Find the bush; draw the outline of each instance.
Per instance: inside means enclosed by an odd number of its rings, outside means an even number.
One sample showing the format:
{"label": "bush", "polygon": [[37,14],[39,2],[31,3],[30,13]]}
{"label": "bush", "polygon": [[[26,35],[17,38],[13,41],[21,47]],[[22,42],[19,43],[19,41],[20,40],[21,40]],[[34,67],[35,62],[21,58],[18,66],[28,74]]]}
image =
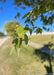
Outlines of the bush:
{"label": "bush", "polygon": [[0,32],[0,36],[5,36],[3,32]]}

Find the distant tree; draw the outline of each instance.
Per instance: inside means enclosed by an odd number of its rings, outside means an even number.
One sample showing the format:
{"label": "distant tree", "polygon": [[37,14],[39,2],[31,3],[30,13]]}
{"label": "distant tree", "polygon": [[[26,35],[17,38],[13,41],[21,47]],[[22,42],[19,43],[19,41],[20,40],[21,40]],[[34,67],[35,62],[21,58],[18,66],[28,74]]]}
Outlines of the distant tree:
{"label": "distant tree", "polygon": [[19,22],[15,21],[8,21],[10,22],[6,22],[5,26],[4,24],[4,29],[3,30],[7,32],[7,35],[11,36],[15,36],[16,35],[16,31],[15,33],[17,27],[21,25]]}

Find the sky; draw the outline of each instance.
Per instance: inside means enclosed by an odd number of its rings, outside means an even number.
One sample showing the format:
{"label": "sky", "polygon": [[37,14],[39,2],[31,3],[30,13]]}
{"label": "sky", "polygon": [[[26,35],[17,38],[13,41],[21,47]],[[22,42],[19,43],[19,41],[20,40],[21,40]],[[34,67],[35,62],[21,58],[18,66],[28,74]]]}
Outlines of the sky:
{"label": "sky", "polygon": [[[3,31],[3,27],[6,22],[9,21],[17,20],[19,22],[24,26],[27,24],[24,23],[25,19],[19,19],[20,18],[15,19],[15,15],[16,17],[18,10],[21,14],[21,18],[22,18],[22,16],[26,14],[26,13],[32,9],[30,6],[30,8],[26,7],[26,10],[23,10],[20,8],[16,10],[14,5],[11,4],[13,4],[13,0],[8,0],[10,1],[6,1],[6,2],[2,4],[0,1],[0,5],[1,5],[3,9],[1,10],[0,11],[0,31]],[[43,24],[44,23],[40,21],[40,16],[37,20],[37,21],[34,22],[35,26],[41,27],[42,29]],[[54,33],[54,27],[53,29],[54,25],[54,23],[52,26],[53,30],[52,30]],[[51,28],[50,24],[49,26],[48,24],[47,28]],[[44,29],[43,32],[45,32]]]}

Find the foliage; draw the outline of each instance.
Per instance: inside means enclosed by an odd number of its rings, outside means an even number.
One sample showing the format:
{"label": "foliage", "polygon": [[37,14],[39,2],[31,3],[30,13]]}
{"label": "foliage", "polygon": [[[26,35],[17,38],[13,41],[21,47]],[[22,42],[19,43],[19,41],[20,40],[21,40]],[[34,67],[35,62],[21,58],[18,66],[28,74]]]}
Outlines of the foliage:
{"label": "foliage", "polygon": [[26,30],[21,26],[16,29],[16,33],[17,33],[19,38],[22,38],[24,34],[25,35],[27,31],[28,30]]}
{"label": "foliage", "polygon": [[42,29],[40,28],[39,27],[36,31],[36,33],[42,33]]}
{"label": "foliage", "polygon": [[54,44],[50,42],[49,41],[48,45],[52,52],[53,49],[54,51]]}
{"label": "foliage", "polygon": [[14,39],[12,43],[14,43],[14,46],[11,51],[10,54],[11,55],[14,50],[15,49],[17,53],[18,56],[19,54],[20,48],[22,43],[23,37],[24,36],[25,36],[24,40],[25,38],[25,44],[29,43],[28,42],[28,38],[26,34],[26,32],[29,30],[26,30],[26,29],[22,27],[20,23],[13,21],[9,21],[11,22],[7,22],[4,26],[4,31],[8,32],[7,33],[7,35],[15,37],[14,38]]}
{"label": "foliage", "polygon": [[[33,31],[35,25],[34,25],[34,21],[36,21],[38,19],[39,16],[41,18],[40,21],[43,21],[43,23],[44,25],[52,25],[53,24],[53,20],[54,20],[54,0],[14,0],[14,5],[16,5],[17,8],[22,8],[24,10],[26,9],[26,7],[31,7],[33,9],[27,13],[22,17],[22,19],[26,18],[25,23],[28,23],[29,22],[32,25],[32,31]],[[20,17],[20,13],[18,12],[17,15],[15,16],[16,19],[18,17],[19,18]],[[36,30],[35,30],[37,32],[39,31],[39,27],[36,28]],[[43,27],[42,29],[47,30],[48,31],[49,29]],[[6,0],[1,0],[1,3],[2,1],[5,2]],[[41,30],[40,30],[40,33],[41,33]],[[48,13],[46,14],[46,13]],[[49,16],[50,15],[50,16]],[[40,28],[41,29],[41,28]]]}
{"label": "foliage", "polygon": [[15,29],[19,26],[20,26],[20,23],[15,21],[9,21],[11,22],[7,22],[4,26],[4,31],[8,32],[7,33],[7,35],[13,36],[17,35],[16,34],[15,30],[16,31]]}
{"label": "foliage", "polygon": [[28,36],[25,34],[24,36],[25,44],[28,44]]}
{"label": "foliage", "polygon": [[[54,20],[54,0],[15,0],[14,4],[15,3],[15,5],[17,5],[17,7],[21,7],[22,8],[23,5],[24,5],[24,7],[26,9],[26,6],[31,7],[33,9],[24,15],[22,18],[23,20],[24,18],[28,18],[25,20],[25,23],[28,23],[29,22],[31,23],[32,27],[33,27],[32,30],[32,32],[35,25],[34,25],[34,21],[36,21],[38,19],[38,17],[41,17],[40,21],[43,21],[43,23],[44,25],[52,25],[53,24],[53,20]],[[41,30],[43,30],[40,28],[37,27],[35,31],[38,32],[40,31],[41,34]],[[49,29],[46,28],[44,26],[43,29],[48,31]],[[46,15],[46,13],[49,13]],[[21,14],[19,13],[19,14]],[[45,14],[45,15],[44,14]],[[49,16],[50,15],[50,16]],[[40,30],[39,30],[40,29]]]}
{"label": "foliage", "polygon": [[[28,44],[28,38],[26,34],[27,30],[24,30],[26,29],[21,26],[18,26],[16,29],[16,34],[14,39],[12,43],[14,43],[14,46],[11,51],[10,54],[11,55],[14,49],[16,50],[18,57],[19,55],[20,49],[23,39],[23,35],[24,37],[25,44]],[[16,35],[17,35],[17,36],[16,37]]]}
{"label": "foliage", "polygon": [[[20,42],[21,40],[20,40],[20,37],[22,39],[23,36],[26,34],[26,32],[28,30],[30,31],[30,34],[32,34],[32,31],[35,31],[36,33],[42,33],[42,29],[47,30],[48,31],[49,29],[45,28],[46,25],[52,25],[53,24],[53,20],[54,20],[54,13],[53,12],[54,12],[54,0],[14,0],[14,3],[17,7],[22,7],[22,9],[26,9],[26,6],[31,7],[33,9],[24,15],[22,18],[22,19],[26,18],[25,23],[30,23],[32,27],[32,28],[29,28],[29,24],[28,27],[25,26],[25,31],[23,27],[20,26],[19,28],[18,27],[16,28],[16,32],[15,32],[15,27],[13,25],[14,29],[13,30],[11,29],[11,26],[9,28],[10,28],[10,30],[7,29],[7,31],[9,34],[8,35],[12,35],[15,34],[15,36],[17,37],[16,39],[18,39],[17,47],[19,48],[20,47]],[[45,26],[44,25],[42,29],[40,27],[38,27],[37,26],[35,28],[34,21],[36,21],[38,19],[39,16],[41,19],[40,20],[43,21],[43,23]],[[18,12],[17,15],[15,16],[15,18],[20,16],[20,13]],[[46,13],[50,14],[50,16],[46,15]],[[25,37],[27,39],[27,36]],[[23,6],[24,5],[24,7]],[[20,28],[22,28],[20,29]],[[12,30],[10,31],[10,30]],[[10,32],[12,32],[10,33]]]}
{"label": "foliage", "polygon": [[[33,30],[34,31],[35,31],[37,33],[42,33],[42,30],[43,28],[45,30],[49,31],[49,27],[48,29],[45,27],[47,25],[52,25],[54,20],[54,0],[15,0],[14,4],[15,3],[16,6],[17,4],[17,7],[22,7],[23,4],[25,9],[26,9],[26,5],[27,6],[32,8],[32,10],[25,14],[22,18],[22,19],[27,18],[25,21],[25,23],[30,23],[32,25],[32,29],[29,30],[31,35]],[[45,26],[44,25],[41,30],[41,28],[39,27],[34,28],[35,24],[34,26],[34,20],[35,22],[38,18],[39,16],[41,18],[40,21],[43,21],[43,26],[44,24]],[[54,49],[53,44],[51,48],[53,49],[53,47]],[[48,13],[48,15],[45,14]],[[49,15],[50,15],[50,16],[49,17]],[[29,25],[28,24],[28,26],[29,26]],[[36,30],[34,30],[34,29],[35,29]]]}
{"label": "foliage", "polygon": [[0,36],[5,36],[3,32],[0,32]]}

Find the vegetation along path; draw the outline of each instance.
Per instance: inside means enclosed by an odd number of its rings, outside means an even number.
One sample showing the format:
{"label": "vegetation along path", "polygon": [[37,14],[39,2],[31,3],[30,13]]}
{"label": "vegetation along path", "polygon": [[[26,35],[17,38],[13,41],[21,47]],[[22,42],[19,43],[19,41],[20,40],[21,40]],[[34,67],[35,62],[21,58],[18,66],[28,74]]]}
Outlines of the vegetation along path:
{"label": "vegetation along path", "polygon": [[54,56],[54,49],[53,51],[49,50],[51,49],[49,48],[46,46],[45,46],[35,43],[29,41],[28,44],[29,45],[39,50],[41,50],[41,51],[51,55]]}

